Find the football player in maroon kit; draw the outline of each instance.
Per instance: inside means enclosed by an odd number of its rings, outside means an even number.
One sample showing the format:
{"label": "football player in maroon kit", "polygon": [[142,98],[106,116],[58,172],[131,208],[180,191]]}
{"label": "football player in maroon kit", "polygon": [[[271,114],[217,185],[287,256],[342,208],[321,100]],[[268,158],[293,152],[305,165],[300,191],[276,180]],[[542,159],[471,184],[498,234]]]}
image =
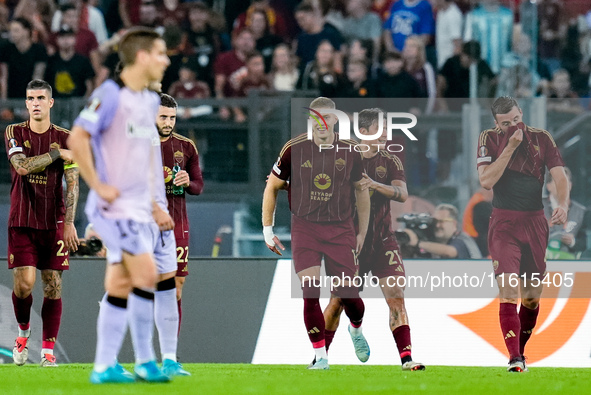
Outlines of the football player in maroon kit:
{"label": "football player in maroon kit", "polygon": [[[43,336],[41,358],[41,367],[57,367],[53,351],[59,329],[62,311],[61,291],[62,285],[62,272],[69,269],[68,252],[77,250],[78,239],[74,221],[79,191],[79,170],[73,162],[71,152],[64,148],[70,131],[50,123],[50,110],[54,103],[51,86],[43,80],[31,80],[26,89],[26,106],[29,113],[29,120],[22,123],[9,125],[5,132],[5,144],[11,166],[11,205],[8,227],[8,267],[13,270],[14,284],[12,299],[19,332],[12,352],[15,365],[24,365],[28,358],[28,341],[30,334],[30,312],[32,304],[32,291],[36,277],[36,269],[41,270],[44,298],[41,313],[43,324]],[[65,176],[67,187],[66,197],[64,202],[62,181]]]}
{"label": "football player in maroon kit", "polygon": [[[480,184],[486,189],[493,189],[493,209],[489,225],[488,243],[499,290],[500,305],[499,316],[502,333],[510,358],[508,372],[527,371],[524,354],[524,348],[535,327],[543,285],[542,281],[547,272],[545,256],[549,234],[549,226],[544,214],[542,196],[546,167],[556,183],[558,205],[553,211],[550,224],[563,224],[567,221],[569,189],[562,158],[557,146],[548,131],[525,125],[522,120],[523,114],[516,100],[510,97],[497,98],[491,108],[496,127],[480,133],[477,156],[477,165]],[[518,313],[517,304],[521,296],[521,305]]]}
{"label": "football player in maroon kit", "polygon": [[[358,116],[359,132],[364,135],[377,136],[379,128],[379,118],[382,114],[382,134],[376,139],[362,140],[359,147],[362,152],[364,173],[362,183],[363,187],[369,189],[371,198],[371,207],[369,225],[364,247],[358,257],[361,276],[370,272],[379,279],[379,285],[384,295],[390,311],[389,317],[390,327],[400,355],[403,370],[424,370],[426,366],[411,359],[411,340],[409,322],[404,300],[404,288],[398,285],[397,276],[406,276],[398,243],[391,228],[390,201],[405,202],[408,196],[403,166],[399,158],[387,150],[387,125],[385,113],[379,107],[361,111]],[[343,308],[340,298],[332,297],[324,312],[326,326],[325,333],[327,350],[333,340]]]}
{"label": "football player in maroon kit", "polygon": [[[161,94],[161,102],[158,113],[156,123],[160,137],[168,208],[175,223],[175,236],[176,242],[178,271],[169,274],[170,277],[175,277],[179,315],[179,330],[180,326],[182,291],[188,271],[189,241],[189,224],[186,205],[185,192],[192,195],[197,195],[201,194],[204,184],[201,170],[199,164],[199,155],[195,144],[192,140],[173,131],[176,123],[177,103],[174,98],[166,94]],[[160,282],[169,278],[161,275]]]}
{"label": "football player in maroon kit", "polygon": [[[309,104],[313,113],[320,114],[323,121],[313,126],[312,140],[303,134],[287,142],[283,148],[268,180],[263,197],[263,231],[267,247],[281,256],[279,248],[284,248],[272,230],[277,193],[290,181],[288,192],[292,214],[291,234],[294,266],[302,286],[304,301],[304,319],[307,331],[315,352],[316,361],[309,369],[329,369],[325,343],[325,322],[319,302],[320,292],[320,267],[323,257],[327,275],[344,279],[339,287],[331,289],[331,293],[341,298],[344,310],[350,320],[349,330],[357,353],[367,360],[371,351],[362,333],[361,326],[365,307],[352,280],[358,275],[357,254],[361,251],[366,236],[370,209],[369,190],[362,187],[363,176],[362,155],[354,149],[356,142],[351,140],[340,140],[333,128],[337,121],[336,115],[326,111],[335,108],[334,101],[320,96]],[[358,215],[358,231],[356,234],[353,219],[353,203],[356,203]]]}

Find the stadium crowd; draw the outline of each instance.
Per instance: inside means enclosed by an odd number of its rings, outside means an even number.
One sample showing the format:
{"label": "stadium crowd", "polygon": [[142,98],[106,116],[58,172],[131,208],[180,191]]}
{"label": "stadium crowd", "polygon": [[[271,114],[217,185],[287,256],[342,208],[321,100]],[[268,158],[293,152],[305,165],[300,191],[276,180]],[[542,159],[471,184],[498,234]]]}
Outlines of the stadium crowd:
{"label": "stadium crowd", "polygon": [[[251,88],[279,90],[312,89],[327,97],[407,97],[427,98],[420,112],[444,111],[455,108],[444,100],[470,96],[469,65],[476,65],[480,97],[544,95],[555,99],[551,111],[582,112],[589,94],[591,43],[591,1],[542,0],[537,2],[537,23],[533,23],[532,2],[516,0],[471,1],[467,0],[307,0],[276,1],[272,0],[234,1],[130,0],[1,0],[0,5],[0,98],[19,98],[27,82],[34,78],[46,78],[53,87],[56,98],[86,96],[114,72],[118,60],[116,54],[118,40],[126,29],[138,25],[155,28],[165,37],[171,62],[163,81],[163,91],[180,98],[241,97]],[[223,119],[245,120],[245,114],[238,109],[221,108],[220,113]],[[537,49],[536,60],[532,55],[532,43]]]}

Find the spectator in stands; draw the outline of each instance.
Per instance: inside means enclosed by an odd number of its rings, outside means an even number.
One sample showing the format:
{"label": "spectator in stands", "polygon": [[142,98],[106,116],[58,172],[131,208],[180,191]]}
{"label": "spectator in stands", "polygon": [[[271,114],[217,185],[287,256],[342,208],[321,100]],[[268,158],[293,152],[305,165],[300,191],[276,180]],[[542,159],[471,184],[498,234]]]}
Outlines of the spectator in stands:
{"label": "spectator in stands", "polygon": [[273,88],[278,91],[292,91],[295,89],[299,76],[299,71],[296,66],[294,57],[293,57],[289,48],[286,44],[281,44],[275,48],[273,59],[271,79]]}
{"label": "spectator in stands", "polygon": [[368,69],[367,62],[362,60],[354,60],[348,62],[346,69],[346,80],[341,89],[340,96],[350,98],[369,98],[376,97],[376,90],[374,81],[368,78]]}
{"label": "spectator in stands", "polygon": [[256,42],[256,50],[263,56],[265,65],[265,72],[269,73],[271,69],[273,54],[275,47],[284,42],[279,36],[272,34],[270,30],[266,12],[261,9],[255,9],[250,15],[250,19],[249,24]]}
{"label": "spectator in stands", "polygon": [[538,57],[537,62],[537,72],[532,72],[533,66],[531,49],[532,47],[530,37],[524,34],[519,34],[515,40],[514,51],[507,54],[503,60],[501,69],[498,79],[498,87],[496,97],[504,96],[519,97],[532,97],[542,92],[547,92],[549,82],[551,76],[547,66]]}
{"label": "spectator in stands", "polygon": [[128,29],[139,24],[139,10],[141,5],[144,0],[118,0],[118,6],[119,16],[121,19],[124,28]]}
{"label": "spectator in stands", "polygon": [[50,35],[49,30],[51,24],[51,20],[56,8],[54,1],[50,0],[19,0],[12,16],[13,20],[15,18],[22,17],[28,20],[32,25],[34,33],[38,35],[39,41],[46,43],[48,40]]}
{"label": "spectator in stands", "polygon": [[387,98],[419,98],[423,96],[419,83],[405,70],[404,61],[401,54],[397,52],[390,52],[385,55],[382,62],[383,70],[379,75],[377,82],[377,93],[378,97]]}
{"label": "spectator in stands", "polygon": [[197,79],[196,67],[195,63],[197,62],[193,56],[188,58],[185,58],[179,69],[179,75],[178,80],[172,84],[168,92],[169,95],[177,99],[198,99],[209,98],[211,95],[208,85],[204,82]]}
{"label": "spectator in stands", "polygon": [[181,5],[181,0],[165,0],[157,4],[158,9],[158,13],[160,17],[161,22],[164,27],[171,26],[183,26],[185,22],[186,16],[186,9],[182,3]]}
{"label": "spectator in stands", "polygon": [[[61,23],[61,28],[68,27],[76,33],[76,43],[75,48],[77,53],[90,59],[92,65],[95,71],[99,71],[102,61],[98,48],[98,43],[93,32],[79,25],[79,11],[73,4],[67,4],[61,7],[62,14]],[[53,35],[51,42],[51,46],[55,48],[55,35]]]}
{"label": "spectator in stands", "polygon": [[466,16],[465,24],[464,41],[477,40],[481,47],[481,57],[487,62],[491,69],[495,74],[500,71],[502,59],[511,51],[514,18],[513,12],[509,9],[500,5],[498,0],[489,0],[480,3],[479,7],[469,12]]}
{"label": "spectator in stands", "polygon": [[347,0],[346,4],[346,8],[348,16],[345,19],[345,28],[342,32],[344,39],[348,42],[355,40],[371,40],[373,44],[373,49],[372,53],[376,56],[373,60],[377,60],[380,52],[380,44],[382,32],[382,23],[379,16],[375,13],[370,11],[371,4],[371,0]]}
{"label": "spectator in stands", "polygon": [[492,205],[493,191],[480,187],[472,196],[468,202],[464,211],[462,228],[464,232],[474,239],[484,257],[489,256],[488,247],[488,232],[490,216],[492,212]]}
{"label": "spectator in stands", "polygon": [[537,14],[539,22],[538,41],[538,50],[540,57],[549,69],[551,74],[560,68],[560,51],[563,41],[566,36],[566,31],[568,25],[563,13],[561,1],[557,0],[537,0]]}
{"label": "spectator in stands", "polygon": [[374,53],[374,46],[372,40],[365,40],[355,39],[348,43],[347,63],[356,60],[360,60],[368,63],[368,78],[373,79],[377,79],[380,69],[380,65],[378,59]]}
{"label": "spectator in stands", "polygon": [[58,50],[48,61],[44,79],[53,87],[53,98],[67,98],[88,96],[92,91],[94,87],[93,81],[95,73],[88,59],[80,55],[75,52],[75,43],[76,39],[75,34],[70,28],[65,27],[57,33],[57,42]]}
{"label": "spectator in stands", "polygon": [[496,80],[494,74],[486,62],[480,58],[481,49],[480,44],[476,41],[470,41],[463,44],[461,54],[452,57],[445,63],[437,78],[438,96],[440,98],[439,105],[440,110],[445,111],[449,110],[456,111],[460,111],[462,102],[458,100],[445,101],[443,98],[457,99],[470,97],[470,64],[476,64],[478,87],[477,97],[491,97],[494,93],[496,86]]}
{"label": "spectator in stands", "polygon": [[579,101],[578,95],[572,90],[570,76],[567,70],[563,69],[559,69],[554,74],[550,85],[550,89],[548,97],[547,111],[552,111],[572,113],[576,114],[582,112],[583,108]]}
{"label": "spectator in stands", "polygon": [[[555,251],[549,251],[555,253],[559,251],[567,254],[571,254],[573,258],[577,258],[588,249],[586,230],[591,224],[591,218],[588,210],[581,204],[570,199],[569,204],[568,221],[563,225],[555,225],[550,228],[550,240],[548,248]],[[558,206],[556,191],[556,186],[551,174],[547,171],[546,178],[546,185],[549,195],[543,199],[545,215],[548,220],[551,218],[553,209]],[[572,172],[566,167],[564,167],[569,183],[569,190],[572,189]],[[556,259],[560,258],[559,253],[558,256],[549,257],[552,259]],[[562,257],[569,257],[563,254]]]}
{"label": "spectator in stands", "polygon": [[423,93],[422,96],[427,98],[427,102],[423,110],[427,114],[432,113],[436,98],[436,77],[435,72],[431,64],[427,62],[425,46],[423,39],[418,36],[409,36],[406,40],[402,54],[405,64],[405,69],[419,84]]}
{"label": "spectator in stands", "polygon": [[329,41],[334,50],[333,54],[335,67],[339,72],[342,71],[342,59],[340,51],[343,41],[341,36],[336,30],[327,28],[325,25],[324,16],[307,1],[303,1],[296,9],[296,20],[303,31],[296,37],[295,50],[295,54],[300,58],[300,69],[305,68],[307,64],[315,59],[317,50],[321,42],[325,41]]}
{"label": "spectator in stands", "polygon": [[293,28],[289,25],[288,20],[283,13],[271,6],[269,0],[254,0],[246,12],[240,14],[233,24],[233,30],[241,30],[245,27],[250,27],[249,21],[251,21],[251,15],[256,10],[262,10],[266,13],[270,32],[280,37],[284,40],[288,41],[293,38]]}
{"label": "spectator in stands", "polygon": [[28,83],[33,79],[42,79],[45,73],[47,58],[47,54],[43,45],[32,42],[32,26],[28,20],[23,18],[16,18],[10,22],[10,43],[6,44],[0,53],[0,99],[13,98],[22,98]]}
{"label": "spectator in stands", "polygon": [[[220,54],[216,60],[214,67],[215,79],[215,90],[216,98],[223,98],[232,95],[232,91],[238,89],[241,81],[247,73],[245,62],[248,55],[254,51],[255,45],[254,37],[250,29],[246,28],[235,34],[233,41],[233,50]],[[228,108],[222,107],[220,110],[220,115],[223,119],[227,119],[231,116]]]}
{"label": "spectator in stands", "polygon": [[214,86],[214,75],[213,68],[215,60],[221,48],[221,39],[219,35],[211,24],[211,11],[203,2],[189,3],[188,15],[189,27],[187,34],[187,43],[185,53],[189,55],[193,54],[197,56],[199,68],[195,69],[201,80],[206,81],[212,89]]}
{"label": "spectator in stands", "polygon": [[[108,35],[104,16],[101,11],[91,4],[86,0],[73,0],[66,2],[60,0],[59,5],[70,4],[79,10],[78,16],[79,14],[78,26],[81,28],[87,29],[93,32],[98,43],[101,44],[108,39]],[[55,12],[51,21],[51,31],[56,32],[60,30],[63,23],[62,20],[62,10],[60,9]]]}
{"label": "spectator in stands", "polygon": [[[271,86],[268,75],[265,74],[264,63],[264,57],[258,52],[253,52],[246,59],[246,65],[247,73],[240,81],[237,87],[233,90],[232,95],[234,97],[246,97],[251,89],[256,89],[269,90]],[[235,122],[241,123],[246,121],[246,115],[241,107],[234,107],[233,109]]]}
{"label": "spectator in stands", "polygon": [[399,0],[393,4],[388,18],[384,24],[384,42],[387,51],[402,51],[406,43],[406,39],[412,35],[416,35],[420,37],[425,46],[430,43],[435,32],[435,25],[432,7],[428,0]]}
{"label": "spectator in stands", "polygon": [[461,50],[462,40],[463,16],[460,10],[453,0],[436,0],[435,4],[437,8],[435,42],[437,57],[437,68],[441,69],[447,60],[453,56],[460,54]]}
{"label": "spectator in stands", "polygon": [[162,25],[156,4],[154,0],[144,0],[140,6],[139,11],[139,16],[138,25],[151,28],[155,30],[160,34],[164,33],[164,28]]}
{"label": "spectator in stands", "polygon": [[410,229],[403,229],[410,237],[409,245],[415,247],[424,252],[431,254],[433,258],[452,259],[478,259],[482,258],[480,251],[474,240],[469,236],[458,228],[458,219],[459,215],[456,207],[450,204],[440,204],[436,208],[433,216],[435,220],[435,228],[434,233],[435,241],[428,241],[419,239],[416,233]]}
{"label": "spectator in stands", "polygon": [[342,87],[343,81],[342,77],[335,67],[335,59],[334,55],[335,51],[330,41],[326,40],[321,42],[317,49],[315,59],[306,65],[297,85],[298,89],[311,90],[319,90],[320,96],[331,97],[335,97]]}
{"label": "spectator in stands", "polygon": [[[166,70],[163,78],[161,82],[162,84],[162,92],[168,92],[172,84],[179,79],[179,70],[182,63],[187,62],[188,56],[182,52],[183,31],[181,27],[176,25],[170,25],[166,27],[162,36],[166,44],[167,50],[167,54],[170,60],[170,63]],[[199,67],[199,63],[195,62],[196,71]],[[194,55],[189,56],[193,57]]]}
{"label": "spectator in stands", "polygon": [[8,7],[4,4],[0,2],[0,51],[4,44],[8,43],[9,33],[9,11]]}

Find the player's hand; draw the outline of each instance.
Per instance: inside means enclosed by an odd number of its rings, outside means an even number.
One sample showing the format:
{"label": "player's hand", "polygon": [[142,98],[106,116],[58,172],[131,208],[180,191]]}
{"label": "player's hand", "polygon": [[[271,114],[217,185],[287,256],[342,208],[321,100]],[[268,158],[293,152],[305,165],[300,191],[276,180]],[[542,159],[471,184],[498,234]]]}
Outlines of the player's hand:
{"label": "player's hand", "polygon": [[521,143],[523,139],[523,132],[521,129],[517,129],[517,131],[510,137],[508,145],[512,150],[515,150]]}
{"label": "player's hand", "polygon": [[575,243],[575,238],[573,234],[569,233],[566,233],[561,236],[561,243],[569,247],[573,247]]}
{"label": "player's hand", "polygon": [[109,203],[113,203],[113,201],[119,197],[120,193],[118,189],[110,185],[99,183],[97,187],[95,189],[96,193],[104,200]]}
{"label": "player's hand", "polygon": [[59,149],[60,154],[60,158],[66,162],[71,163],[74,161],[73,155],[71,150],[65,149]]}
{"label": "player's hand", "polygon": [[153,213],[153,217],[160,230],[163,231],[174,230],[174,222],[168,213],[163,210],[156,204],[154,204]]}
{"label": "player's hand", "polygon": [[284,251],[286,249],[281,242],[275,234],[274,234],[272,226],[263,226],[263,233],[266,245],[273,252],[282,257],[282,254],[277,247]]}
{"label": "player's hand", "polygon": [[73,223],[66,223],[64,227],[64,241],[66,248],[70,251],[74,252],[78,250],[79,240],[77,235],[77,231]]}
{"label": "player's hand", "polygon": [[184,170],[180,170],[176,175],[174,181],[173,180],[174,185],[179,186],[186,188],[190,186],[190,179],[188,173]]}
{"label": "player's hand", "polygon": [[370,190],[375,189],[374,182],[366,173],[362,173],[362,178],[359,183],[361,188],[361,190],[370,189]]}
{"label": "player's hand", "polygon": [[551,221],[551,225],[561,225],[567,222],[567,215],[568,209],[562,206],[560,206],[553,210]]}
{"label": "player's hand", "polygon": [[356,252],[358,255],[361,251],[363,247],[366,236],[366,234],[361,234],[361,233],[356,236]]}

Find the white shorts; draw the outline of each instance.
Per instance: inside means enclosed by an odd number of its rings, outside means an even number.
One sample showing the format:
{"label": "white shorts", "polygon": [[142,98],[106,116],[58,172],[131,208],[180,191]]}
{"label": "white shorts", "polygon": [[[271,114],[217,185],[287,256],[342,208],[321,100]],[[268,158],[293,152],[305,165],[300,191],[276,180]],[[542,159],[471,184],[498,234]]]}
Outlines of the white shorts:
{"label": "white shorts", "polygon": [[176,242],[173,230],[167,231],[160,231],[158,226],[155,222],[150,225],[151,231],[153,252],[158,274],[164,274],[177,271]]}
{"label": "white shorts", "polygon": [[140,255],[146,253],[153,253],[151,223],[139,223],[131,219],[116,219],[106,218],[98,214],[89,216],[89,221],[93,223],[94,228],[101,238],[107,250],[107,260],[109,264],[119,263],[122,262],[122,253],[125,252],[134,255]]}

